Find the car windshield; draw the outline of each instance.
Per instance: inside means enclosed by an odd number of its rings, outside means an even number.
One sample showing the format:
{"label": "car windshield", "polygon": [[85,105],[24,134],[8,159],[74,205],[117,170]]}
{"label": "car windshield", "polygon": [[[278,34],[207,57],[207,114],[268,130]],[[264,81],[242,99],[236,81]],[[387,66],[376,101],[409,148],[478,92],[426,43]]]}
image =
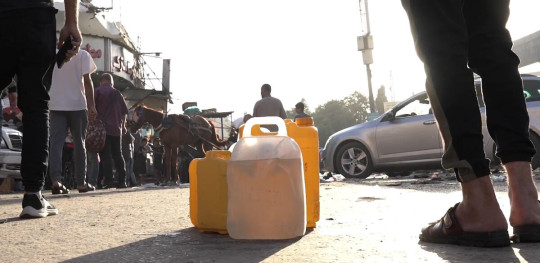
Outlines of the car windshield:
{"label": "car windshield", "polygon": [[[537,77],[533,79],[524,79],[523,82],[523,89],[525,100],[528,102],[536,101],[540,101],[540,82]],[[485,106],[482,97],[481,85],[481,81],[480,80],[476,80],[475,84],[478,100],[480,106],[483,107]]]}

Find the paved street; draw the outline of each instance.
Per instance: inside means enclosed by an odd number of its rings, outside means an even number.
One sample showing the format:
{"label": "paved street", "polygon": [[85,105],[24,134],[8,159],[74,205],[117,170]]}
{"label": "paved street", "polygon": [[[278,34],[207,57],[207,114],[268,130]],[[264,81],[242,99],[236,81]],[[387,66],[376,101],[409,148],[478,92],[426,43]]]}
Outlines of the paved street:
{"label": "paved street", "polygon": [[[431,262],[540,262],[540,246],[533,244],[513,244],[510,248],[488,249],[419,243],[418,235],[422,226],[441,217],[448,208],[460,199],[459,185],[454,180],[409,179],[390,179],[349,180],[320,184],[321,218],[316,228],[308,232],[303,237],[291,240],[263,241],[234,240],[227,235],[199,232],[191,223],[189,217],[189,188],[169,187],[101,190],[91,193],[74,193],[63,196],[53,196],[45,192],[50,201],[60,209],[60,214],[42,219],[18,220],[22,193],[0,195],[0,262],[7,262]],[[498,197],[504,211],[508,214],[509,206],[504,182],[495,182]]]}

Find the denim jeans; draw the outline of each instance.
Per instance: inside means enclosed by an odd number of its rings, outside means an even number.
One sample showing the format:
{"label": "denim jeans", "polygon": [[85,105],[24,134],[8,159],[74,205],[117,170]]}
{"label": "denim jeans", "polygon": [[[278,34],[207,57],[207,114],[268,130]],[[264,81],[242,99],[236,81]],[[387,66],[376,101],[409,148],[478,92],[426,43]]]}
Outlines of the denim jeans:
{"label": "denim jeans", "polygon": [[509,16],[509,0],[402,0],[403,6],[407,12],[418,55],[424,64],[427,79],[426,88],[444,143],[443,168],[454,168],[460,182],[466,182],[490,174],[489,161],[485,156],[483,148],[482,122],[474,85],[473,71],[481,77],[483,98],[486,107],[487,125],[489,133],[497,145],[497,154],[503,164],[513,161],[531,161],[535,150],[529,138],[529,118],[526,108],[521,78],[518,71],[519,59],[511,50],[512,40],[505,26]]}
{"label": "denim jeans", "polygon": [[18,84],[18,105],[23,114],[23,141],[22,150],[21,173],[26,192],[36,192],[42,190],[47,172],[48,160],[49,116],[48,104],[49,98],[48,92],[52,76],[52,64],[54,60],[56,49],[56,23],[55,16],[56,10],[51,8],[36,8],[32,9],[23,9],[0,13],[0,50],[3,50],[0,66],[0,87],[5,87],[11,82],[13,77],[17,74]]}
{"label": "denim jeans", "polygon": [[68,128],[70,131],[72,136],[74,147],[74,173],[77,185],[78,186],[83,186],[86,182],[86,162],[87,158],[86,156],[85,141],[87,121],[87,110],[82,110],[78,111],[50,111],[50,147],[49,172],[52,182],[61,181],[62,165],[62,151],[66,139]]}
{"label": "denim jeans", "polygon": [[136,186],[137,182],[135,175],[133,171],[133,159],[131,158],[124,158],[125,162],[126,172],[126,183],[131,186]]}
{"label": "denim jeans", "polygon": [[98,184],[99,166],[99,160],[98,153],[94,152],[87,152],[87,182],[96,187],[100,184]]}

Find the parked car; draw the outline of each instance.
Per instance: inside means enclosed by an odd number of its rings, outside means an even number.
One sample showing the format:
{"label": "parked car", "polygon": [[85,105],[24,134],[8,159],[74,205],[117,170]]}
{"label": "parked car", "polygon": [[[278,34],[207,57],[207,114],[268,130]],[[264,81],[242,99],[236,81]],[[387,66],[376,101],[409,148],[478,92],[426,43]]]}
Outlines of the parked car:
{"label": "parked car", "polygon": [[[441,160],[443,152],[442,143],[426,92],[421,92],[400,103],[374,120],[352,126],[337,132],[329,137],[321,154],[324,171],[342,174],[344,177],[366,178],[373,172],[381,172],[392,174],[397,172],[406,173],[417,170],[436,169],[442,169]],[[540,77],[532,75],[522,75],[524,86],[524,94],[530,118],[530,138],[538,152],[533,158],[532,165],[534,169],[540,166]],[[475,81],[483,123],[484,147],[486,155],[490,160],[493,168],[500,165],[500,160],[495,155],[496,145],[488,133],[486,123],[485,109],[481,95],[481,80]]]}
{"label": "parked car", "polygon": [[22,144],[22,133],[15,129],[8,127],[2,127],[2,135],[0,141],[0,178],[6,178],[9,176],[20,179],[21,178],[20,173],[21,158]]}

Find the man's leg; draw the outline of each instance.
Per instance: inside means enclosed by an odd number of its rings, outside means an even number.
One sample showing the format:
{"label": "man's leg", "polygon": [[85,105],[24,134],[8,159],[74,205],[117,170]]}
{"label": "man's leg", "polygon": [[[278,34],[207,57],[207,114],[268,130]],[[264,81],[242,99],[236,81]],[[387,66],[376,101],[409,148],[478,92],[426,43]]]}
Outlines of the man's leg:
{"label": "man's leg", "polygon": [[126,177],[125,164],[121,151],[121,136],[107,136],[107,139],[111,138],[111,151],[112,159],[113,159],[116,170],[118,183],[118,187],[121,188],[125,188],[126,186]]}
{"label": "man's leg", "polygon": [[17,21],[21,24],[20,31],[25,33],[17,41],[20,45],[18,49],[10,52],[18,54],[17,68],[19,101],[18,105],[23,114],[23,127],[24,131],[22,151],[21,173],[26,191],[40,191],[43,187],[48,164],[49,117],[48,104],[49,97],[48,93],[52,76],[52,64],[55,53],[56,29],[55,15],[53,11],[44,9],[31,9]]}
{"label": "man's leg", "polygon": [[49,167],[49,175],[51,179],[53,186],[58,183],[62,183],[62,157],[63,149],[65,142],[67,134],[67,117],[66,112],[60,111],[50,111],[50,144]]}
{"label": "man's leg", "polygon": [[112,147],[112,139],[110,139],[114,136],[107,135],[104,149],[99,153],[100,158],[101,162],[101,168],[98,170],[102,173],[104,182],[103,188],[110,188],[114,187],[113,170],[113,163],[111,151]]}
{"label": "man's leg", "polygon": [[18,92],[19,96],[18,105],[23,114],[23,137],[21,171],[25,192],[22,203],[23,210],[20,215],[21,218],[46,217],[45,216],[58,214],[58,210],[41,196],[47,170],[48,162],[49,118],[48,102],[49,98],[48,92],[52,76],[52,64],[55,53],[56,33],[55,10],[45,9],[13,10],[13,21],[17,34],[11,36],[16,46],[9,53],[16,54],[17,59],[9,62],[16,65],[17,70]]}
{"label": "man's leg", "polygon": [[540,204],[538,201],[538,194],[536,186],[532,176],[530,162],[519,162],[510,162],[505,164],[505,168],[508,174],[509,193],[510,203],[511,204],[510,223],[513,227],[528,225],[533,225],[540,226]]}
{"label": "man's leg", "polygon": [[99,162],[98,157],[98,153],[92,152],[87,152],[87,181],[92,185],[97,187],[98,185]]}
{"label": "man's leg", "polygon": [[69,111],[69,118],[70,128],[73,140],[74,146],[74,167],[77,186],[79,188],[84,187],[86,180],[86,162],[87,158],[86,155],[86,151],[84,142],[86,134],[87,118],[87,114],[85,109],[80,111]]}
{"label": "man's leg", "polygon": [[473,73],[468,69],[468,51],[469,45],[466,21],[463,16],[462,1],[438,1],[402,0],[403,5],[408,14],[419,57],[424,62],[427,78],[426,87],[432,106],[444,143],[443,167],[448,168],[454,168],[462,187],[463,200],[457,208],[455,212],[463,230],[470,232],[485,232],[503,230],[507,229],[506,220],[497,202],[490,178],[489,162],[484,155],[480,113],[474,87]]}
{"label": "man's leg", "polygon": [[510,35],[506,28],[506,24],[510,12],[507,0],[492,1],[488,0],[466,1],[464,10],[470,36],[470,55],[469,66],[482,77],[482,87],[487,116],[487,123],[490,134],[497,144],[497,155],[505,166],[508,174],[509,194],[511,206],[510,222],[511,226],[540,225],[540,207],[537,190],[532,175],[530,161],[536,152],[529,138],[529,118],[523,93],[522,81],[518,71],[519,59],[511,50],[512,42]]}

